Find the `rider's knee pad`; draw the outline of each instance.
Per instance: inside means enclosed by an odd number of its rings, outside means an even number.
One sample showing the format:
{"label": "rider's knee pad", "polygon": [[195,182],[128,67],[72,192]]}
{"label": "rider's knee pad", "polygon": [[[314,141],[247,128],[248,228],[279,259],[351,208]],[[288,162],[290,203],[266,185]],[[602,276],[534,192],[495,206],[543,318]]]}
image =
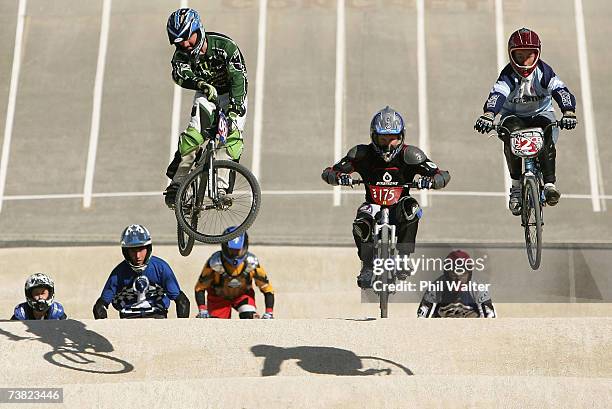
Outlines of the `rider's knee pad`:
{"label": "rider's knee pad", "polygon": [[413,223],[417,221],[421,218],[422,214],[422,210],[419,204],[414,198],[410,197],[403,197],[398,203],[396,209],[396,216],[399,221],[403,223]]}
{"label": "rider's knee pad", "polygon": [[358,218],[353,221],[353,234],[360,239],[363,243],[370,241],[372,234],[372,223],[370,219],[364,218]]}

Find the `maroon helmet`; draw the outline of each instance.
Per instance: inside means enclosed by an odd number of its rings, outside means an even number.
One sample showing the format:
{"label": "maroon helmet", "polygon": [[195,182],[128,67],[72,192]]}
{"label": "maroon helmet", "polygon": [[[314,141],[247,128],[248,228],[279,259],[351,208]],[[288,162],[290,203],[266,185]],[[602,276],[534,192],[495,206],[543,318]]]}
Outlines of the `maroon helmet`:
{"label": "maroon helmet", "polygon": [[[533,71],[535,69],[540,58],[541,44],[538,34],[530,29],[522,28],[511,34],[508,43],[508,52],[511,65],[516,72],[523,77],[528,77]],[[514,53],[517,50],[528,50],[535,51],[536,57],[533,64],[526,66],[521,64],[515,60]]]}
{"label": "maroon helmet", "polygon": [[450,252],[446,257],[444,261],[444,274],[447,279],[453,281],[461,281],[466,282],[470,280],[474,266],[474,259],[465,251],[458,249]]}

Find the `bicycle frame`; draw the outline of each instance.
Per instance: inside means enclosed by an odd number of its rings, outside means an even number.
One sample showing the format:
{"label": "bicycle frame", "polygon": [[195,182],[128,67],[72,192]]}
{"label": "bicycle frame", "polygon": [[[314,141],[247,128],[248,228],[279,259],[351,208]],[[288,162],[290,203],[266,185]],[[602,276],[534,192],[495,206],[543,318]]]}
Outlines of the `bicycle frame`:
{"label": "bicycle frame", "polygon": [[[379,204],[381,207],[380,213],[375,218],[376,222],[374,226],[373,239],[376,252],[376,256],[380,259],[393,258],[397,255],[397,243],[396,226],[390,223],[389,209],[389,205]],[[391,270],[384,269],[384,273],[376,277],[375,275],[372,283],[373,289],[379,296],[380,304],[381,318],[388,318],[388,296],[394,292],[389,291],[388,286],[396,278],[396,274],[395,268]],[[405,188],[413,188],[418,187],[416,182],[398,186]],[[361,180],[354,180],[352,184],[366,184]],[[380,290],[376,290],[376,284],[380,281],[381,285]]]}
{"label": "bicycle frame", "polygon": [[216,146],[217,142],[223,145],[227,139],[229,131],[228,128],[228,121],[225,115],[221,109],[217,108],[216,113],[218,120],[217,130],[214,137],[209,137],[203,149],[204,157],[195,162],[193,168],[194,169],[198,167],[199,163],[203,161],[203,166],[206,166],[208,170],[207,172],[208,178],[206,185],[205,195],[216,203],[218,201],[217,182],[217,175],[214,171],[215,152],[217,148]]}

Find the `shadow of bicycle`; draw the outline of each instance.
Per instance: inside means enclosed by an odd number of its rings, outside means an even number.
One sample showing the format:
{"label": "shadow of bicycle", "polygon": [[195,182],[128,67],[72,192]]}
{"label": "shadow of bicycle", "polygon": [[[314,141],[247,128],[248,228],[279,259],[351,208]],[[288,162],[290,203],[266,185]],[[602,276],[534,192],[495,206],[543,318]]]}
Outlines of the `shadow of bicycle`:
{"label": "shadow of bicycle", "polygon": [[77,320],[47,321],[40,321],[28,320],[19,322],[28,327],[27,332],[33,335],[29,337],[24,337],[8,332],[0,327],[0,334],[5,336],[12,341],[35,340],[49,345],[53,349],[42,356],[46,361],[57,366],[77,371],[100,374],[119,374],[131,372],[135,367],[127,361],[107,354],[115,350],[108,339],[94,331],[86,329],[85,324]]}
{"label": "shadow of bicycle", "polygon": [[[395,370],[401,374],[414,375],[410,369],[396,362],[382,358],[367,356],[359,356],[348,350],[331,347],[305,346],[285,348],[269,345],[256,345],[251,348],[251,352],[257,357],[264,357],[265,361],[261,372],[261,376],[273,376],[280,373],[282,363],[289,360],[298,360],[297,365],[304,370],[312,373],[343,376],[391,375]],[[363,364],[369,362],[373,367],[368,367]]]}

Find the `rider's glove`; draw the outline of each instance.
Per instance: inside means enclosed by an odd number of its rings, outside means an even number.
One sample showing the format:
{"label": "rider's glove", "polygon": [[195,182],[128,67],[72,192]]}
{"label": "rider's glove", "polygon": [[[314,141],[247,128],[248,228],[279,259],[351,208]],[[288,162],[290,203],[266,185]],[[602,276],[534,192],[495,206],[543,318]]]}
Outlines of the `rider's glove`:
{"label": "rider's glove", "polygon": [[243,106],[238,104],[232,103],[230,104],[229,104],[225,110],[226,114],[234,119],[245,115],[245,110]]}
{"label": "rider's glove", "polygon": [[204,81],[200,81],[198,82],[197,83],[197,87],[206,97],[210,102],[216,103],[218,97],[216,88],[210,84],[209,84]]}
{"label": "rider's glove", "polygon": [[417,185],[418,189],[429,189],[433,188],[434,184],[434,182],[433,178],[429,177],[422,177],[417,181]]}
{"label": "rider's glove", "polygon": [[233,129],[232,130],[237,126],[237,122],[239,117],[244,116],[245,112],[244,108],[240,105],[236,104],[230,104],[226,107],[225,112],[227,117],[228,117],[230,124],[230,129]]}
{"label": "rider's glove", "polygon": [[560,122],[560,127],[563,129],[568,129],[570,130],[575,128],[577,124],[577,120],[576,117],[575,112],[571,111],[567,111],[565,112],[564,112]]}
{"label": "rider's glove", "polygon": [[483,134],[490,132],[494,128],[493,121],[494,123],[495,114],[491,112],[486,112],[478,118],[474,126],[474,129]]}
{"label": "rider's glove", "polygon": [[353,182],[353,181],[352,177],[348,174],[339,174],[337,178],[338,184],[344,186],[352,186]]}
{"label": "rider's glove", "polygon": [[210,316],[208,310],[207,310],[203,309],[205,310],[200,310],[196,316],[196,318],[210,318]]}
{"label": "rider's glove", "polygon": [[273,319],[274,317],[273,318],[273,313],[271,312],[265,312],[261,318],[262,319]]}

